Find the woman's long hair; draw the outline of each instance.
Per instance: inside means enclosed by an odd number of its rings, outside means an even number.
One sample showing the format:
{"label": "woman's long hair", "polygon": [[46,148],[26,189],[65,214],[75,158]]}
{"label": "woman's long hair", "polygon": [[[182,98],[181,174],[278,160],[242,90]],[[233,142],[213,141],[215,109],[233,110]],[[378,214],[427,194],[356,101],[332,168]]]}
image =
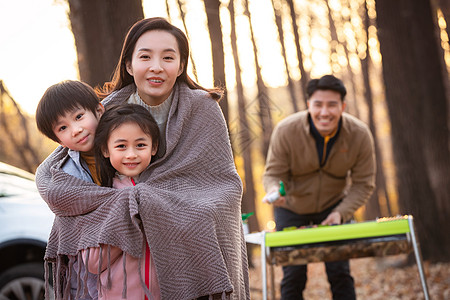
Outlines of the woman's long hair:
{"label": "woman's long hair", "polygon": [[183,67],[182,73],[177,77],[177,82],[184,82],[192,89],[201,89],[207,91],[213,99],[219,101],[222,96],[223,92],[220,88],[211,89],[207,89],[201,86],[189,77],[187,73],[187,69],[189,54],[189,43],[187,37],[181,30],[164,19],[165,18],[155,17],[141,20],[135,23],[128,32],[125,39],[119,60],[111,81],[104,84],[103,88],[96,91],[100,98],[104,98],[114,91],[118,90],[134,82],[134,78],[127,71],[126,64],[132,60],[132,55],[138,40],[144,33],[154,30],[160,30],[165,31],[173,35],[176,39],[180,53],[180,62]]}
{"label": "woman's long hair", "polygon": [[110,136],[113,131],[120,126],[127,123],[137,124],[145,134],[149,135],[152,139],[152,147],[158,148],[160,136],[159,128],[155,120],[148,110],[141,105],[133,104],[109,105],[100,119],[96,132],[94,142],[94,153],[97,172],[102,186],[112,187],[112,182],[115,175],[116,171],[112,165],[109,158],[104,157],[103,153],[107,150],[107,144]]}

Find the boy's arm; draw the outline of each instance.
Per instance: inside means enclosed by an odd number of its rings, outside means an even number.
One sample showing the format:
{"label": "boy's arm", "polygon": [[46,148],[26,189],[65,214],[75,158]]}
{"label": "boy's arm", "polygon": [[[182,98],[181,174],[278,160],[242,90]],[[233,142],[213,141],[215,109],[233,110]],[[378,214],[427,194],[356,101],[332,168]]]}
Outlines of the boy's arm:
{"label": "boy's arm", "polygon": [[113,198],[129,198],[120,194],[130,193],[130,189],[118,190],[99,186],[94,183],[85,181],[77,178],[66,173],[61,169],[61,165],[65,161],[67,154],[67,150],[62,147],[58,147],[38,168],[36,172],[36,184],[41,196],[48,205],[51,210],[58,216],[74,216],[88,213],[94,210],[102,204]]}

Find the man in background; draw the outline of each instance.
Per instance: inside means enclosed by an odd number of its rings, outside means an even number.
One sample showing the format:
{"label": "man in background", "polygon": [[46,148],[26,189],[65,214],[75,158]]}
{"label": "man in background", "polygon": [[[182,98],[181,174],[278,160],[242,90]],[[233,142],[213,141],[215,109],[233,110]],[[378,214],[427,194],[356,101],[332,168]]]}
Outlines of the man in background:
{"label": "man in background", "polygon": [[[345,101],[346,89],[341,80],[331,75],[326,75],[318,79],[314,79],[309,82],[307,88],[307,110],[290,115],[279,123],[272,134],[263,179],[264,188],[267,194],[262,201],[267,202],[267,195],[278,190],[280,180],[285,184],[286,195],[278,198],[273,204],[277,231],[290,226],[298,227],[318,224],[331,225],[349,222],[358,208],[365,204],[373,192],[375,179],[375,157],[373,136],[365,123],[344,112],[346,105]],[[326,272],[334,299],[355,299],[354,281],[350,273],[349,261],[326,262]],[[303,299],[302,295],[307,279],[307,265],[296,265],[283,267],[284,276],[281,285],[282,300]]]}

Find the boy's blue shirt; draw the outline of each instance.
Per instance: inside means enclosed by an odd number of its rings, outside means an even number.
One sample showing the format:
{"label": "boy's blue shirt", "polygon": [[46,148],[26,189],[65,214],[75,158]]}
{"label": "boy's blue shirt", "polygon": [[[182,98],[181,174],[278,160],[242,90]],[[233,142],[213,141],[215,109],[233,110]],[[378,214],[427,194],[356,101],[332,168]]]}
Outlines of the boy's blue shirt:
{"label": "boy's blue shirt", "polygon": [[[68,174],[78,178],[89,182],[93,182],[89,169],[86,162],[82,159],[79,151],[71,150],[69,149],[68,153],[69,157],[63,165],[62,170]],[[97,276],[89,272],[87,281],[88,291],[86,298],[82,298],[82,300],[86,300],[97,299],[98,295],[97,286]],[[77,260],[74,265],[74,271],[70,279],[71,283],[71,291],[72,297],[76,297],[77,276],[80,276],[84,281],[85,267],[83,263],[81,267],[80,274],[77,274],[79,269],[78,262]]]}
{"label": "boy's blue shirt", "polygon": [[93,180],[88,167],[87,163],[82,159],[79,151],[71,150],[69,148],[68,154],[70,158],[66,160],[62,167],[62,170],[68,174],[80,179],[90,182],[93,182]]}

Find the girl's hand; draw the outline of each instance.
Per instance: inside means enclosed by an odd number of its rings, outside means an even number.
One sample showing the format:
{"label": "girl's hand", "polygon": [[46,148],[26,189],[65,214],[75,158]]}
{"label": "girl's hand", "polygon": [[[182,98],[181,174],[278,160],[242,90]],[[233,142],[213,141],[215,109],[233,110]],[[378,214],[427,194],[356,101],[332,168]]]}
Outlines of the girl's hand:
{"label": "girl's hand", "polygon": [[[86,261],[86,254],[87,250],[85,249],[81,250],[83,262],[86,264],[87,263],[88,268],[87,268],[90,273],[96,274],[100,274],[102,272],[106,270],[108,266],[108,245],[102,245],[99,247],[93,247],[89,248],[89,262]],[[118,247],[110,246],[110,264],[112,264],[122,255],[123,251]],[[99,272],[100,253],[102,253],[102,266],[100,267],[100,273]],[[100,251],[100,247],[103,249]]]}

